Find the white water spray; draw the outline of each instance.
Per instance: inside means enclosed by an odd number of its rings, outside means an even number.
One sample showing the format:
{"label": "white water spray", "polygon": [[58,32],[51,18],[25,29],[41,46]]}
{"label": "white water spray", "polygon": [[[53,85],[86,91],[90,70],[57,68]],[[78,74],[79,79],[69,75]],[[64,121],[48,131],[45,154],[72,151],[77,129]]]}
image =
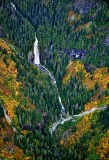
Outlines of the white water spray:
{"label": "white water spray", "polygon": [[[47,68],[40,64],[40,58],[38,46],[38,40],[36,36],[36,35],[35,33],[35,37],[34,48],[34,62],[33,63],[38,66],[38,68],[44,72],[46,72],[50,77],[52,81],[53,85],[55,85],[57,89],[56,81],[54,77]],[[61,114],[65,114],[65,109],[62,103],[60,96],[58,95],[59,102],[61,106]],[[58,93],[58,88],[57,91]]]}
{"label": "white water spray", "polygon": [[11,124],[11,120],[7,113],[5,108],[3,107],[5,106],[2,106],[4,113],[5,118],[9,124]]}
{"label": "white water spray", "polygon": [[[4,113],[5,118],[10,125],[12,122],[6,111],[5,107],[3,106],[2,106]],[[12,126],[13,131],[16,132],[16,128]]]}
{"label": "white water spray", "polygon": [[60,96],[58,96],[58,98],[62,108],[62,110],[66,110],[65,109],[62,103]]}
{"label": "white water spray", "polygon": [[62,118],[56,122],[54,123],[53,124],[49,130],[51,133],[52,135],[52,132],[56,129],[58,125],[63,124],[67,121],[71,120],[72,118],[72,122],[75,122],[77,117],[81,117],[91,113],[98,110],[104,110],[108,107],[107,106],[103,106],[103,107],[96,108],[92,108],[92,109],[84,112],[77,115],[70,116],[66,118],[63,118],[62,120]]}
{"label": "white water spray", "polygon": [[38,41],[35,33],[35,37],[34,48],[34,64],[40,65],[40,59],[38,45]]}
{"label": "white water spray", "polygon": [[17,10],[14,4],[11,2],[11,4],[15,11]]}

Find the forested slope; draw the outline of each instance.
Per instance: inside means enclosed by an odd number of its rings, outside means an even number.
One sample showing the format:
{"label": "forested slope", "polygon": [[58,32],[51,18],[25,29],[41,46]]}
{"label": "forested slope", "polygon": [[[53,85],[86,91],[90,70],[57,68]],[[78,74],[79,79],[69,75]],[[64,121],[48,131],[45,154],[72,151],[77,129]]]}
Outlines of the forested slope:
{"label": "forested slope", "polygon": [[[0,103],[1,110],[3,110],[2,106],[4,106],[7,112],[7,113],[11,120],[11,125],[15,127],[16,128],[16,132],[14,133],[15,139],[16,144],[21,148],[23,149],[21,144],[23,143],[16,141],[20,135],[19,141],[22,136],[31,135],[33,132],[35,135],[38,142],[39,140],[37,136],[39,135],[43,137],[43,134],[48,134],[45,132],[49,132],[47,128],[49,124],[59,117],[59,105],[58,100],[55,89],[52,85],[51,81],[47,75],[43,73],[42,73],[35,67],[29,64],[23,57],[19,57],[10,47],[10,44],[7,44],[4,40],[0,40],[0,68],[1,72],[0,81]],[[1,147],[2,145],[1,157],[4,158],[6,157],[9,158],[11,157],[11,151],[7,149],[7,148],[2,146],[3,141],[2,140]],[[11,137],[10,140],[7,136],[6,142],[8,143],[8,140],[11,144]],[[3,131],[1,137],[1,141],[5,135]],[[2,113],[1,114],[1,123],[2,121],[3,117],[4,117]],[[26,151],[27,155],[29,154],[28,151],[29,147]],[[10,128],[11,135],[13,133]],[[27,145],[31,145],[28,141]],[[2,128],[3,124],[1,124]],[[11,149],[11,145],[10,143],[10,147]],[[4,119],[3,122],[4,124]],[[7,127],[7,122],[6,125]]]}
{"label": "forested slope", "polygon": [[[76,0],[71,1],[69,0],[17,0],[8,0],[4,1],[0,1],[0,74],[0,128],[1,132],[0,137],[0,159],[15,159],[52,160],[56,159],[59,160],[86,159],[90,160],[109,159],[109,125],[108,121],[109,117],[109,37],[109,10],[106,3],[102,1]],[[50,77],[36,66],[28,62],[28,54],[33,48],[34,38],[35,32],[39,42],[39,45],[41,64],[49,69],[56,79],[58,90],[67,113],[62,117],[71,116],[94,108],[107,106],[107,110],[93,112],[80,118],[80,116],[74,123],[73,119],[58,126],[51,136],[49,130],[50,126],[60,118],[60,106],[56,87],[52,83]],[[11,120],[11,125],[6,121],[3,107],[6,109],[7,113]],[[15,126],[16,131],[12,130]]]}

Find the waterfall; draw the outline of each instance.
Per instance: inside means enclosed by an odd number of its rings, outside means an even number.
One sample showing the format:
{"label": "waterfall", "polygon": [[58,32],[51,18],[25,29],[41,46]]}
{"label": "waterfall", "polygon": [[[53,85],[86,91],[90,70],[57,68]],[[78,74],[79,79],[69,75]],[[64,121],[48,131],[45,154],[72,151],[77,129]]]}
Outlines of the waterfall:
{"label": "waterfall", "polygon": [[[52,125],[49,129],[49,130],[51,133],[52,135],[52,132],[56,129],[59,124],[63,124],[67,121],[71,120],[72,118],[72,122],[76,121],[76,117],[81,117],[87,115],[85,114],[89,114],[97,110],[103,110],[107,108],[107,106],[105,106],[97,108],[92,108],[91,110],[87,111],[84,112],[77,115],[69,116],[66,118],[64,118],[62,117],[65,113],[65,109],[62,103],[60,95],[59,95],[57,86],[56,81],[54,77],[47,68],[40,64],[40,58],[38,46],[38,41],[36,37],[36,33],[35,35],[34,50],[34,60],[33,64],[35,65],[41,70],[49,75],[53,84],[53,86],[54,84],[57,90],[58,95],[58,99],[61,106],[61,117],[59,120],[52,124]],[[30,61],[29,61],[30,63],[32,62]]]}
{"label": "waterfall", "polygon": [[44,66],[40,64],[39,66],[38,64],[38,68],[49,75],[51,79],[53,84],[57,86],[56,84],[56,80],[55,79],[48,69],[44,67]]}
{"label": "waterfall", "polygon": [[[2,106],[4,113],[5,118],[10,125],[12,122],[6,111],[7,110],[3,107],[5,106]],[[13,131],[16,132],[16,128],[12,126]]]}
{"label": "waterfall", "polygon": [[[34,49],[34,60],[33,64],[38,66],[39,69],[48,74],[51,79],[51,80],[53,84],[53,86],[54,84],[57,90],[57,94],[58,92],[58,87],[57,89],[56,81],[54,77],[47,68],[40,64],[40,58],[38,46],[38,40],[36,36],[36,33],[35,36]],[[65,109],[62,103],[60,95],[58,94],[59,104],[60,102],[61,108],[61,113],[62,115],[65,114]],[[61,117],[62,119],[62,116]]]}
{"label": "waterfall", "polygon": [[5,108],[3,107],[5,106],[2,106],[4,113],[5,118],[9,124],[11,124],[11,120],[9,116],[8,116]]}
{"label": "waterfall", "polygon": [[16,9],[15,5],[11,2],[11,4],[15,11],[16,11]]}
{"label": "waterfall", "polygon": [[65,109],[62,103],[60,96],[58,96],[58,98],[62,108],[62,110],[66,110]]}
{"label": "waterfall", "polygon": [[34,64],[39,65],[40,65],[40,58],[38,46],[38,41],[36,37],[36,33],[35,35],[35,39],[34,46]]}

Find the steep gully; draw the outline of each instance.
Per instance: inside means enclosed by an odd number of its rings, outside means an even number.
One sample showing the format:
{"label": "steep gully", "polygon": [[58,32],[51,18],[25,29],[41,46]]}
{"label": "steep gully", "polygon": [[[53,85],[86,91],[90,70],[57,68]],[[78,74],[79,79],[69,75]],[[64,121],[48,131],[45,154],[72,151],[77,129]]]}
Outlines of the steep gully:
{"label": "steep gully", "polygon": [[81,117],[91,113],[97,110],[103,110],[107,108],[107,106],[105,106],[97,108],[93,108],[91,109],[92,110],[86,111],[77,115],[69,116],[67,118],[63,118],[63,115],[65,115],[65,109],[62,103],[61,98],[58,92],[58,87],[57,89],[56,81],[54,77],[47,68],[46,68],[40,64],[40,58],[38,46],[38,41],[35,34],[34,50],[34,60],[33,64],[37,66],[38,68],[44,72],[45,72],[49,75],[54,86],[56,87],[58,95],[59,102],[61,106],[61,118],[59,120],[52,124],[52,125],[49,129],[49,130],[51,133],[52,135],[52,132],[56,129],[59,124],[63,124],[67,121],[71,120],[71,118],[73,122],[77,120],[76,119],[77,117]]}
{"label": "steep gully", "polygon": [[[63,124],[67,121],[72,120],[72,122],[75,122],[77,117],[81,117],[91,113],[97,110],[103,110],[107,108],[107,106],[103,106],[98,108],[93,108],[90,110],[84,112],[77,115],[69,116],[65,118],[63,118],[63,115],[65,115],[65,109],[62,103],[60,95],[58,94],[59,104],[60,102],[61,108],[61,118],[59,120],[52,124],[52,125],[49,129],[50,133],[52,134],[55,129],[56,129],[58,125]],[[58,93],[58,88],[57,88],[56,81],[52,74],[51,74],[49,70],[40,64],[40,58],[38,46],[38,41],[35,35],[34,50],[34,61],[33,63],[30,61],[28,62],[32,63],[32,64],[37,66],[40,70],[48,74],[50,77],[53,84],[57,89],[57,93]],[[8,114],[7,113],[7,112],[4,106],[2,106],[3,110],[4,110],[4,114],[5,118],[10,125],[11,125],[14,132],[17,132],[17,129],[13,126],[12,125],[12,121]],[[14,50],[13,46],[10,45],[10,46],[12,49],[13,50]]]}
{"label": "steep gully", "polygon": [[[54,77],[47,68],[44,67],[44,66],[40,64],[40,58],[38,46],[38,41],[36,37],[36,33],[35,35],[34,49],[34,60],[33,64],[37,66],[38,68],[44,72],[46,72],[50,77],[53,84],[56,88],[57,90],[57,94],[58,92],[58,90],[55,78]],[[62,103],[60,95],[58,93],[58,97],[61,108],[61,114],[64,115],[65,113],[65,109]]]}
{"label": "steep gully", "polygon": [[[60,95],[58,93],[58,96],[59,102],[61,106],[61,118],[59,120],[52,124],[52,125],[49,129],[49,130],[51,133],[52,135],[52,132],[56,129],[59,124],[63,124],[67,121],[71,120],[71,118],[73,122],[77,120],[76,119],[77,117],[81,117],[87,114],[89,114],[97,110],[103,110],[107,108],[107,106],[105,106],[97,108],[92,108],[91,110],[87,111],[84,112],[77,115],[69,116],[67,118],[63,118],[62,116],[65,115],[65,109],[62,103]],[[38,46],[38,41],[36,37],[36,36],[35,34],[34,50],[34,60],[33,64],[32,62],[28,60],[28,61],[34,65],[35,65],[41,70],[49,75],[53,84],[56,88],[57,90],[57,94],[58,92],[58,87],[57,89],[56,81],[52,74],[51,74],[49,70],[42,65],[40,63],[40,58]],[[3,110],[4,110],[4,114],[5,118],[9,124],[12,124],[12,120],[11,119],[7,113],[7,112],[4,106],[2,106]],[[16,10],[16,8],[14,4],[12,3],[11,2],[12,7]],[[16,132],[16,128],[12,126],[13,131]],[[10,47],[14,50],[13,46]]]}

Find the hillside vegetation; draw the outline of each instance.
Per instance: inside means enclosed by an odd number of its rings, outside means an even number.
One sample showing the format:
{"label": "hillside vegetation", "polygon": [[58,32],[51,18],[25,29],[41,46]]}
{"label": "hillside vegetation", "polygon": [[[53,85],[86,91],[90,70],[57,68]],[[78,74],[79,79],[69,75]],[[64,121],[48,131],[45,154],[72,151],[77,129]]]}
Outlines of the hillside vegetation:
{"label": "hillside vegetation", "polygon": [[[0,3],[0,159],[4,159],[9,160],[13,159],[20,160],[89,160],[109,160],[109,94],[109,10],[108,6],[104,1],[88,0],[25,0],[2,0]],[[39,43],[40,59],[42,65],[46,67],[55,78],[57,86],[53,85],[50,77],[33,64],[28,62],[28,54],[33,48],[35,32]],[[68,121],[59,125],[51,135],[49,130],[54,122],[58,122],[60,118],[66,118],[70,116],[73,118]],[[98,107],[102,107],[102,110],[98,110],[81,117],[77,117],[75,122],[73,116]],[[59,102],[58,95],[61,97],[63,106],[65,107],[65,115],[60,115],[61,107]],[[7,121],[6,114],[10,120],[11,122]]]}
{"label": "hillside vegetation", "polygon": [[[0,81],[0,109],[3,112],[2,106],[4,106],[12,122],[12,126],[16,127],[16,132],[14,133],[12,129],[9,125],[4,118],[4,114],[1,113],[1,119],[0,117],[1,125],[1,148],[0,157],[3,158],[10,159],[16,157],[16,159],[29,156],[31,157],[27,159],[31,159],[32,153],[30,156],[29,148],[27,150],[25,147],[26,151],[26,156],[24,154],[22,150],[23,149],[24,151],[23,142],[17,141],[16,140],[21,138],[22,137],[33,133],[38,136],[40,133],[40,136],[44,134],[45,134],[45,128],[58,116],[57,114],[53,115],[52,116],[52,112],[59,112],[58,102],[57,97],[57,95],[54,95],[54,89],[48,76],[42,73],[35,67],[27,63],[23,58],[24,57],[20,57],[11,49],[11,45],[6,43],[4,40],[0,40],[0,69],[1,67],[0,74],[1,72]],[[38,137],[34,141],[34,145],[35,145],[37,141],[40,145]],[[50,103],[47,103],[46,99],[51,100]],[[24,147],[31,145],[28,140],[27,146]],[[9,144],[9,148],[5,147]],[[19,149],[16,145],[17,145],[22,149]],[[14,143],[13,137],[14,139],[15,137],[15,144]],[[32,94],[32,93],[34,88],[34,94]],[[6,137],[6,143],[4,139],[4,138]],[[8,133],[8,129],[9,131],[9,136]],[[54,107],[50,107],[54,105]],[[56,105],[57,103],[57,107],[56,109]],[[10,150],[14,150],[13,152]],[[27,65],[27,68],[23,68],[26,67]]]}

